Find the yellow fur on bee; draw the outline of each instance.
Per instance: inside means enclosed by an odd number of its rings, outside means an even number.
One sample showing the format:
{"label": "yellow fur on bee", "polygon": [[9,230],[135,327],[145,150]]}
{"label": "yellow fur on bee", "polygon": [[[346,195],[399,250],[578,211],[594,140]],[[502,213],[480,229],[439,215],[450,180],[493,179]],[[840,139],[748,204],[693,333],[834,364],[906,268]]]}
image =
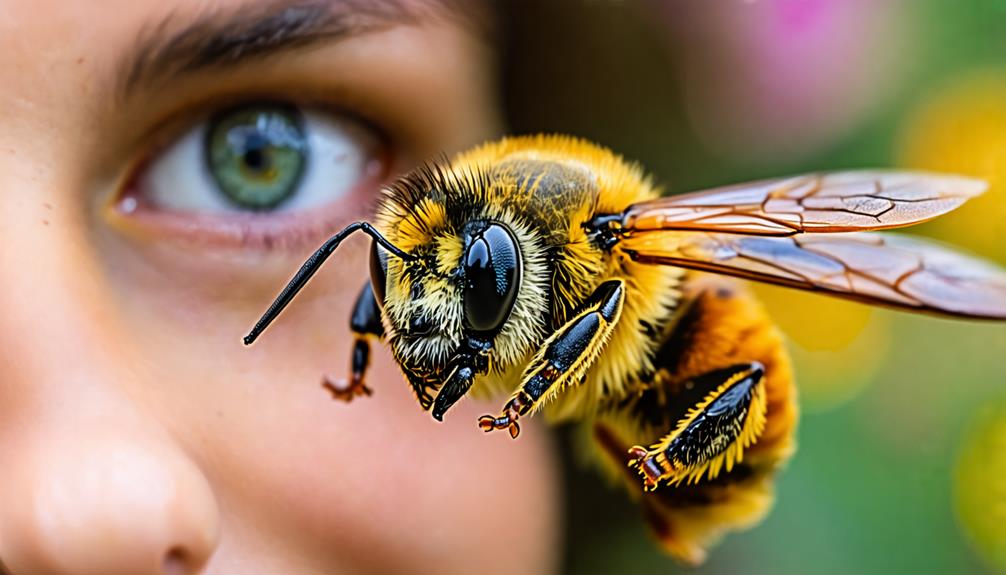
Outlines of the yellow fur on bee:
{"label": "yellow fur on bee", "polygon": [[462,257],[464,248],[461,237],[454,235],[439,235],[436,239],[435,247],[437,272],[442,275],[446,275],[450,274]]}
{"label": "yellow fur on bee", "polygon": [[666,525],[664,533],[654,533],[661,547],[669,554],[682,563],[696,567],[706,560],[709,549],[718,543],[728,531],[737,531],[751,528],[762,522],[770,510],[774,499],[771,475],[757,475],[748,480],[716,488],[714,497],[717,502],[714,509],[700,506],[670,508],[657,502],[652,505],[651,512]]}
{"label": "yellow fur on bee", "polygon": [[638,165],[627,161],[609,149],[585,140],[563,135],[540,135],[506,138],[480,146],[459,155],[452,161],[452,165],[494,165],[504,160],[528,159],[557,162],[563,164],[577,164],[594,175],[602,193],[596,208],[597,213],[617,213],[634,202],[659,196],[659,191]]}
{"label": "yellow fur on bee", "polygon": [[[766,369],[763,381],[764,427],[742,454],[743,461],[750,471],[749,475],[726,481],[686,483],[678,485],[661,485],[654,493],[645,493],[639,477],[627,467],[624,453],[614,454],[605,450],[597,438],[597,429],[600,425],[621,446],[653,444],[670,431],[645,424],[631,409],[612,410],[585,424],[581,442],[583,456],[600,467],[608,477],[623,487],[647,509],[646,514],[656,536],[666,551],[685,563],[698,564],[704,560],[708,549],[728,532],[747,528],[759,523],[770,510],[773,499],[772,482],[775,472],[792,456],[797,419],[796,393],[789,359],[782,336],[762,307],[739,282],[725,278],[690,272],[683,284],[685,293],[678,315],[679,321],[687,316],[689,334],[680,353],[676,373],[658,371],[651,385],[666,391],[666,400],[673,404],[675,394],[687,381],[705,373],[746,362],[757,361]],[[669,505],[665,498],[681,489],[704,492],[704,505]],[[683,326],[671,324],[668,335]],[[671,425],[679,429],[681,421]]]}
{"label": "yellow fur on bee", "polygon": [[446,216],[443,205],[433,201],[428,198],[424,198],[414,207],[412,212],[397,221],[393,232],[388,232],[396,246],[405,251],[411,251],[418,247],[427,245],[434,240],[433,231],[442,226]]}

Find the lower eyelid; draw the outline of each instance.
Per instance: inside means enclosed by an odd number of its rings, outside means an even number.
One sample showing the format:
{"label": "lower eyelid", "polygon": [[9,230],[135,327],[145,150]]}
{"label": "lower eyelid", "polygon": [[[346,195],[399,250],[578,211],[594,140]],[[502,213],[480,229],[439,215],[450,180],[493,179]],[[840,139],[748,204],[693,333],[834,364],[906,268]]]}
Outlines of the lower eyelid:
{"label": "lower eyelid", "polygon": [[379,177],[370,178],[354,187],[350,193],[318,209],[307,211],[260,214],[199,214],[152,210],[139,199],[127,193],[105,208],[105,219],[113,229],[140,242],[151,241],[192,245],[201,249],[226,250],[249,249],[289,251],[300,254],[305,248],[315,247],[330,235],[352,221],[365,218],[371,213],[371,208],[385,175],[382,170]]}

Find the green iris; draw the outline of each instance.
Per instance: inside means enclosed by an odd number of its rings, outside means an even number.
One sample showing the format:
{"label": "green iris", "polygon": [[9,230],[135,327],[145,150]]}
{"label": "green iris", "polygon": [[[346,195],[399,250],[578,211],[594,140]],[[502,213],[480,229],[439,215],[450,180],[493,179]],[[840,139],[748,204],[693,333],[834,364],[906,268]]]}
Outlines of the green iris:
{"label": "green iris", "polygon": [[220,189],[229,201],[241,208],[261,211],[273,209],[292,197],[304,172],[308,157],[308,148],[301,115],[292,107],[273,104],[256,104],[231,109],[215,117],[210,123],[206,140],[206,154],[209,170]]}

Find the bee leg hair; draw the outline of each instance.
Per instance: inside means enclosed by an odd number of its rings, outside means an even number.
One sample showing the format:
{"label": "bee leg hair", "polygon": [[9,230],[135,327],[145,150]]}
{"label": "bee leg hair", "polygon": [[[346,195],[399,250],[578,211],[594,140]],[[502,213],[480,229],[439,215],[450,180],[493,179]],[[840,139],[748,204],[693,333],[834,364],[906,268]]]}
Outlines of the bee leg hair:
{"label": "bee leg hair", "polygon": [[488,415],[479,418],[479,425],[485,432],[506,429],[514,439],[519,435],[518,418],[535,410],[557,394],[568,385],[576,384],[598,356],[620,317],[625,291],[624,282],[620,279],[603,282],[584,303],[576,315],[545,340],[542,348],[534,357],[525,369],[520,386],[503,408],[499,418]]}
{"label": "bee leg hair", "polygon": [[644,490],[654,490],[663,480],[673,484],[697,482],[707,475],[712,480],[723,470],[728,472],[743,459],[744,451],[757,441],[765,425],[766,400],[763,383],[764,369],[760,363],[751,362],[716,371],[700,376],[697,380],[711,380],[700,383],[712,390],[681,419],[674,430],[648,449],[641,446],[632,446],[628,451],[630,468],[635,468],[643,478]]}

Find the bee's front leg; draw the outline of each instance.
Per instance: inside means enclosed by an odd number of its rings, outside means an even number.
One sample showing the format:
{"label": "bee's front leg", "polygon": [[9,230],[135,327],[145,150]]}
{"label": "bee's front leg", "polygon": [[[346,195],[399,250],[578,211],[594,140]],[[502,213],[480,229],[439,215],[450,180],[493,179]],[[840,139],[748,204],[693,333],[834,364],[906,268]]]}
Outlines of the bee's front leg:
{"label": "bee's front leg", "polygon": [[549,337],[524,371],[520,386],[503,408],[499,417],[487,415],[479,418],[479,425],[485,432],[506,429],[514,439],[519,433],[518,418],[535,410],[568,385],[577,382],[595,360],[609,337],[620,316],[624,297],[625,288],[623,280],[611,280],[600,285],[584,303],[577,314]]}
{"label": "bee's front leg", "polygon": [[475,373],[471,367],[467,365],[462,365],[455,369],[442,388],[436,398],[433,404],[432,415],[437,421],[442,421],[445,413],[451,407],[462,397],[466,394],[471,387]]}
{"label": "bee's front leg", "polygon": [[696,378],[696,384],[712,390],[680,420],[674,430],[648,449],[637,445],[629,449],[629,466],[635,468],[643,478],[645,490],[653,490],[662,482],[673,484],[697,482],[706,475],[712,480],[724,469],[728,472],[742,460],[744,451],[758,439],[766,424],[766,400],[763,382],[764,370],[760,363],[751,362],[708,373]]}
{"label": "bee's front leg", "polygon": [[322,385],[332,393],[334,399],[347,402],[360,395],[371,396],[372,390],[365,385],[365,376],[370,360],[370,339],[375,338],[379,339],[385,336],[379,308],[369,280],[361,291],[354,305],[350,324],[350,328],[354,335],[354,344],[351,359],[351,375],[349,381],[341,380],[333,381],[327,374],[323,379]]}

